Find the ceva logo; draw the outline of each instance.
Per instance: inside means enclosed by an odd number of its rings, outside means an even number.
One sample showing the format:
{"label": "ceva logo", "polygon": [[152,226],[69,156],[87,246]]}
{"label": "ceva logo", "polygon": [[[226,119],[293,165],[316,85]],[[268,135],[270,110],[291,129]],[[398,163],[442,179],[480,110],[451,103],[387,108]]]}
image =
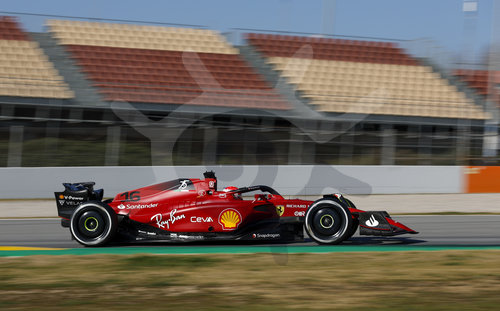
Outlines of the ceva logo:
{"label": "ceva logo", "polygon": [[190,219],[191,222],[196,223],[209,223],[213,222],[213,219],[210,217],[202,217],[192,216]]}

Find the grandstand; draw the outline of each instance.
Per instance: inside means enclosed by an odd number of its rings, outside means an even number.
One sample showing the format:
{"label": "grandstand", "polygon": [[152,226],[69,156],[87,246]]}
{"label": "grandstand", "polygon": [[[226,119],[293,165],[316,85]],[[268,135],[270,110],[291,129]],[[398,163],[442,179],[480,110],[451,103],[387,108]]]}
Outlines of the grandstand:
{"label": "grandstand", "polygon": [[55,20],[48,20],[49,32],[71,53],[73,57],[107,101],[121,101],[172,104],[177,105],[188,104],[242,108],[275,109],[280,110],[289,108],[288,104],[247,64],[238,55],[238,50],[226,42],[223,37],[211,30],[152,26]]}
{"label": "grandstand", "polygon": [[[487,114],[436,72],[429,66],[420,65],[417,60],[408,55],[394,44],[386,42],[361,41],[325,38],[289,36],[249,33],[246,40],[266,57],[268,62],[285,77],[296,86],[318,111],[340,113],[344,112],[421,117],[479,119],[487,119]],[[304,51],[304,47],[310,47],[311,50]]]}
{"label": "grandstand", "polygon": [[[215,30],[116,23],[50,19],[46,21],[47,32],[26,33],[14,17],[0,17],[0,117],[3,121],[0,127],[0,166],[235,164],[468,164],[483,163],[483,131],[492,114],[483,108],[488,90],[484,73],[459,71],[455,74],[467,84],[458,84],[441,73],[440,68],[426,59],[416,58],[393,42],[388,42],[247,32],[245,45],[235,46]],[[127,109],[126,101],[152,121],[155,127],[165,126],[157,140],[172,149],[161,151],[152,164],[151,138],[144,135],[144,121],[125,120],[112,109],[117,106]]]}
{"label": "grandstand", "polygon": [[18,22],[13,17],[5,16],[0,18],[0,96],[23,97],[51,98],[58,99],[68,99],[73,97],[73,92],[69,90],[67,85],[44,53],[39,47],[37,43],[32,41],[27,33],[22,30]]}
{"label": "grandstand", "polygon": [[491,97],[500,107],[500,102],[499,93],[495,85],[500,84],[500,72],[495,71],[479,70],[474,70],[461,69],[453,71],[453,75],[455,76],[463,82],[466,83],[469,88],[473,89],[475,93],[481,96],[486,97]]}

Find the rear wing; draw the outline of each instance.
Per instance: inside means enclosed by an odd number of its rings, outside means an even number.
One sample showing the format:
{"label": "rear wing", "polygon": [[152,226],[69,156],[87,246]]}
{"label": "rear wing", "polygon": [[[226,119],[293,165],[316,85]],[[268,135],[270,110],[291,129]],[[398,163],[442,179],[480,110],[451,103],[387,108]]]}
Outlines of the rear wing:
{"label": "rear wing", "polygon": [[78,183],[63,183],[65,190],[61,192],[54,192],[55,196],[58,213],[58,216],[66,219],[70,219],[73,212],[76,207],[85,202],[92,200],[101,201],[103,197],[103,189],[94,190],[93,187],[95,184],[95,182],[80,182]]}

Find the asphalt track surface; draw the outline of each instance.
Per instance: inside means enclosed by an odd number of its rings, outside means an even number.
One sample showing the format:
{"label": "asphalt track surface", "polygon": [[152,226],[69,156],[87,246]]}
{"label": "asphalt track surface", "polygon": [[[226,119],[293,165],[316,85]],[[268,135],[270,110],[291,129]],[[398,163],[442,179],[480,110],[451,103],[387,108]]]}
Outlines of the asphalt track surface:
{"label": "asphalt track surface", "polygon": [[[425,216],[394,216],[395,220],[399,221],[420,233],[416,235],[405,235],[394,237],[382,237],[360,236],[357,232],[350,240],[343,243],[343,247],[348,249],[363,246],[378,246],[379,251],[385,247],[392,250],[406,250],[416,246],[415,251],[420,247],[467,247],[500,246],[500,215],[427,215]],[[55,218],[47,219],[0,219],[0,249],[11,246],[20,247],[55,248],[80,248],[84,247],[71,239],[69,229],[60,227],[60,220]],[[129,246],[155,248],[179,248],[196,246],[198,248],[217,248],[238,244],[233,242],[223,243],[198,243],[172,244],[171,243],[154,243],[118,244],[112,247],[121,248]],[[290,251],[295,247],[313,246],[317,244],[307,238],[305,242],[286,244]],[[250,246],[257,247],[269,245],[260,242]],[[274,244],[274,246],[284,246],[285,244]]]}

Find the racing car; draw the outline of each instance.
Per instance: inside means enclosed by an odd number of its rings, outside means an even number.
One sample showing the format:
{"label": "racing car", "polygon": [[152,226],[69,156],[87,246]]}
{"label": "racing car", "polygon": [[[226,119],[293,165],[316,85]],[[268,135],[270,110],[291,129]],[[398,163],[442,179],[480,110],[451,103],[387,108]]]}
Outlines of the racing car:
{"label": "racing car", "polygon": [[180,178],[120,193],[112,199],[103,200],[103,189],[94,189],[95,182],[64,183],[65,191],[55,193],[58,212],[63,227],[69,227],[72,237],[83,246],[102,246],[115,239],[134,241],[167,241],[174,242],[231,240],[304,241],[304,230],[310,238],[320,244],[338,244],[352,237],[359,227],[360,235],[389,236],[418,233],[391,218],[387,212],[379,211],[364,211],[357,208],[352,201],[341,194],[326,195],[315,201],[296,199],[286,199],[270,186],[258,185],[240,188],[231,186],[219,191],[217,185],[217,179],[213,171],[206,171],[203,179],[189,178]]}

